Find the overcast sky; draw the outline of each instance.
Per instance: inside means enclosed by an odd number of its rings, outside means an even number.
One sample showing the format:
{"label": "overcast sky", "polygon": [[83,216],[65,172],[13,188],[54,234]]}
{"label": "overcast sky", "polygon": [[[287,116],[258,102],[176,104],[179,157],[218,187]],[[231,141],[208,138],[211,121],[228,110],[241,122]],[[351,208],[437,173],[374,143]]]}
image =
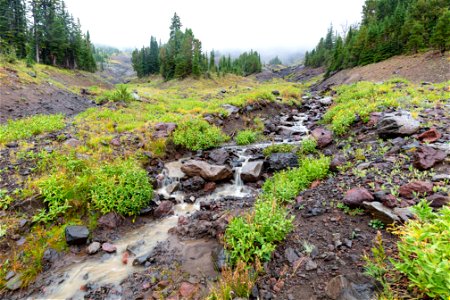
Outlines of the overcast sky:
{"label": "overcast sky", "polygon": [[150,35],[153,35],[165,42],[169,34],[170,20],[175,11],[180,16],[183,28],[188,27],[192,29],[195,36],[201,40],[205,50],[216,49],[220,50],[235,49],[242,50],[253,49],[261,51],[269,49],[283,49],[294,50],[309,49],[317,43],[319,38],[325,34],[331,22],[339,31],[343,24],[352,24],[360,21],[362,4],[365,0],[288,0],[268,1],[240,0],[215,1],[211,0],[100,0],[66,0],[67,8],[76,18],[80,18],[83,31],[89,30],[93,43],[104,44],[119,47],[139,47],[149,44]]}

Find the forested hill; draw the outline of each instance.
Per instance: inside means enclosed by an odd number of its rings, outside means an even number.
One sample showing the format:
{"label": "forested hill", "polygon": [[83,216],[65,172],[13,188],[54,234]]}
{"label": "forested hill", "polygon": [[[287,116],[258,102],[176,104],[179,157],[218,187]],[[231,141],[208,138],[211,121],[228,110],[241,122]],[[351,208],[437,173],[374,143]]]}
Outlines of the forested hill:
{"label": "forested hill", "polygon": [[431,48],[444,52],[450,49],[450,0],[366,0],[362,10],[362,20],[360,25],[350,26],[347,31],[341,34],[335,33],[333,27],[330,27],[325,37],[321,38],[315,49],[305,54],[305,66],[318,67],[325,66],[329,73],[347,68],[381,61],[398,54],[415,53],[421,50]]}
{"label": "forested hill", "polygon": [[89,31],[85,35],[81,30],[80,20],[76,20],[67,10],[63,0],[33,0],[25,2],[24,0],[0,0],[0,54],[10,62],[17,58],[21,59],[26,58],[29,65],[34,62],[69,68],[86,70],[92,72],[96,70],[96,63],[93,55],[95,50],[90,40]]}

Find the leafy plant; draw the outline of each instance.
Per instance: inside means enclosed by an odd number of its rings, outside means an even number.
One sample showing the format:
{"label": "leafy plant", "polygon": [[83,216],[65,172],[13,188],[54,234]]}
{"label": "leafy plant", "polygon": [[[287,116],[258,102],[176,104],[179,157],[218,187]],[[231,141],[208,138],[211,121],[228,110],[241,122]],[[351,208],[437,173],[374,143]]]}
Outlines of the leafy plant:
{"label": "leafy plant", "polygon": [[218,146],[230,138],[222,132],[218,127],[211,125],[204,120],[198,119],[190,119],[179,124],[173,135],[174,144],[183,146],[188,149],[196,151],[199,150],[203,150],[211,148]]}
{"label": "leafy plant", "polygon": [[309,187],[312,182],[318,179],[322,179],[327,175],[329,170],[330,158],[322,156],[318,159],[305,158],[300,161],[300,167],[288,170],[284,170],[274,174],[274,176],[266,181],[262,188],[264,197],[274,198],[282,202],[290,202],[297,196],[299,192]]}
{"label": "leafy plant", "polygon": [[244,217],[240,216],[232,219],[225,233],[225,240],[226,248],[230,256],[230,260],[234,265],[237,261],[250,262],[255,261],[256,258],[267,262],[270,258],[272,253],[275,249],[275,243],[283,240],[288,233],[292,230],[293,217],[289,217],[286,209],[277,205],[276,199],[260,199],[256,202],[254,212],[246,214]]}
{"label": "leafy plant", "polygon": [[383,229],[384,227],[384,223],[381,221],[377,219],[372,219],[374,220],[370,220],[368,224],[371,227],[375,229]]}
{"label": "leafy plant", "polygon": [[304,154],[314,153],[316,150],[317,145],[317,141],[313,138],[306,138],[302,141],[301,146],[301,152]]}
{"label": "leafy plant", "polygon": [[338,203],[337,203],[336,207],[343,210],[345,214],[352,215],[350,216],[362,215],[364,212],[364,210],[360,208],[356,208],[352,209],[346,205],[341,202],[340,202]]}
{"label": "leafy plant", "polygon": [[274,153],[287,153],[294,152],[295,146],[291,144],[272,144],[264,149],[263,152],[264,156],[268,157],[269,156]]}
{"label": "leafy plant", "polygon": [[107,213],[113,211],[123,215],[136,215],[140,210],[148,205],[152,198],[153,189],[148,179],[146,171],[139,167],[134,160],[129,159],[125,161],[119,161],[96,170],[93,175],[93,182],[91,190],[92,202],[93,206],[98,209],[103,213]]}
{"label": "leafy plant", "polygon": [[450,295],[450,230],[450,206],[444,206],[439,212],[433,212],[426,201],[422,200],[414,209],[419,219],[410,221],[396,231],[400,238],[398,245],[399,259],[392,262],[395,268],[407,276],[411,284],[430,297],[445,299]]}
{"label": "leafy plant", "polygon": [[5,124],[0,126],[0,143],[15,141],[16,140],[28,138],[32,136],[47,132],[51,132],[63,129],[66,125],[64,121],[64,116],[61,114],[57,114],[53,115],[37,115],[17,120],[10,120]]}
{"label": "leafy plant", "polygon": [[238,261],[234,270],[227,266],[222,272],[218,283],[214,285],[210,294],[207,299],[210,300],[231,300],[237,298],[242,298],[247,299],[250,297],[252,289],[255,283],[256,279],[257,272],[253,270],[245,263],[241,261]]}
{"label": "leafy plant", "polygon": [[259,134],[256,132],[252,130],[245,130],[238,132],[238,133],[235,138],[237,144],[240,145],[246,145],[251,144],[257,141]]}

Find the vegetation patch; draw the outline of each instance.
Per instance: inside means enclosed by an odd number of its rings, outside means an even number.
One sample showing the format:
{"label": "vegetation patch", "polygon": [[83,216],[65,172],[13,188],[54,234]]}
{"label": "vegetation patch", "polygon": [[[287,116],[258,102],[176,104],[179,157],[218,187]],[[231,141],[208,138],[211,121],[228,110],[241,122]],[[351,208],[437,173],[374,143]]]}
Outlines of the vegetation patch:
{"label": "vegetation patch", "polygon": [[10,142],[31,137],[31,136],[36,135],[47,132],[51,132],[63,129],[66,125],[62,114],[57,114],[53,115],[38,115],[17,120],[10,120],[5,124],[0,126],[0,143]]}
{"label": "vegetation patch", "polygon": [[263,197],[274,198],[281,202],[292,202],[299,192],[309,187],[309,186],[314,180],[326,178],[329,170],[330,158],[322,156],[319,159],[305,158],[300,161],[300,167],[288,170],[284,170],[274,174],[274,176],[266,181],[263,186]]}
{"label": "vegetation patch", "polygon": [[94,172],[93,177],[95,181],[92,186],[91,191],[93,207],[99,210],[104,214],[113,211],[123,215],[136,215],[141,209],[146,207],[152,199],[153,191],[148,179],[147,172],[141,168],[132,160],[126,160],[117,162],[103,167]]}
{"label": "vegetation patch", "polygon": [[274,153],[290,153],[295,151],[296,146],[295,146],[291,144],[272,144],[264,149],[263,152],[264,156],[267,157]]}
{"label": "vegetation patch", "polygon": [[417,112],[428,107],[439,104],[445,99],[450,98],[450,92],[444,87],[450,83],[435,84],[435,89],[424,89],[405,80],[399,79],[393,79],[381,84],[369,82],[360,82],[349,85],[343,85],[336,88],[337,96],[334,101],[335,105],[330,108],[323,117],[323,122],[330,124],[331,128],[336,135],[343,135],[347,130],[358,118],[366,123],[370,120],[370,113],[382,111],[388,108],[404,108],[414,110]]}
{"label": "vegetation patch", "polygon": [[221,131],[221,129],[213,125],[210,125],[207,121],[203,120],[195,119],[191,119],[180,123],[177,128],[174,132],[173,136],[174,144],[182,146],[192,151],[203,150],[213,148],[218,146],[229,139],[229,137]]}
{"label": "vegetation patch", "polygon": [[235,138],[237,146],[238,145],[246,145],[251,144],[257,141],[259,137],[259,133],[255,131],[251,130],[243,130],[238,132]]}

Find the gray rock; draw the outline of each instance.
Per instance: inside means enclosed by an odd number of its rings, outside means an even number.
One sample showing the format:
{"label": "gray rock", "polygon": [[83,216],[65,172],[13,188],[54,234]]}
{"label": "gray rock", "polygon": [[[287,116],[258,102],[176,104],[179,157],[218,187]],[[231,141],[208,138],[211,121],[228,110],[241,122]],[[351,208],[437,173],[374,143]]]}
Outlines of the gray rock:
{"label": "gray rock", "polygon": [[174,213],[173,209],[174,205],[171,201],[162,201],[158,207],[154,210],[153,215],[157,218],[158,218],[170,215]]}
{"label": "gray rock", "polygon": [[176,181],[177,182],[174,182],[170,184],[166,187],[166,190],[168,194],[171,194],[179,190],[180,186],[180,183]]}
{"label": "gray rock", "polygon": [[414,217],[414,214],[409,207],[399,208],[401,207],[395,207],[394,209],[393,207],[393,212],[402,220],[400,221],[406,222],[410,219]]}
{"label": "gray rock", "polygon": [[268,159],[268,164],[270,169],[275,171],[284,169],[298,167],[298,158],[296,154],[292,153],[272,153]]}
{"label": "gray rock", "polygon": [[288,261],[292,264],[299,259],[299,257],[296,252],[293,248],[290,247],[285,250],[285,256]]}
{"label": "gray rock", "polygon": [[315,263],[312,259],[308,258],[305,265],[305,270],[308,271],[316,270],[318,266],[317,263]]}
{"label": "gray rock", "polygon": [[405,111],[400,111],[398,112],[390,113],[386,113],[379,121],[377,125],[377,129],[378,135],[382,138],[388,138],[400,136],[411,135],[418,131],[420,127],[420,122],[414,119],[409,112]]}
{"label": "gray rock", "polygon": [[100,249],[101,244],[98,242],[94,242],[92,243],[87,247],[86,252],[90,255],[92,255],[98,252]]}
{"label": "gray rock", "polygon": [[227,104],[222,105],[222,107],[227,111],[229,115],[234,114],[239,112],[239,108],[235,106]]}
{"label": "gray rock", "polygon": [[22,281],[21,276],[22,275],[18,274],[17,275],[11,278],[6,284],[6,288],[9,290],[13,291],[18,290],[22,285]]}
{"label": "gray rock", "polygon": [[432,179],[433,182],[437,182],[441,181],[450,180],[450,174],[437,174],[433,176]]}
{"label": "gray rock", "polygon": [[326,97],[325,97],[317,101],[323,106],[327,106],[331,105],[333,100],[332,101],[332,97],[328,97],[330,96]]}
{"label": "gray rock", "polygon": [[65,233],[66,243],[70,245],[81,245],[86,243],[89,236],[89,231],[87,227],[85,226],[81,226],[75,225],[73,226],[67,226],[65,230]]}
{"label": "gray rock", "polygon": [[242,167],[241,174],[240,173],[241,179],[245,182],[254,182],[258,181],[262,174],[263,167],[263,163],[265,163],[261,160],[257,160],[257,161],[248,162]]}
{"label": "gray rock", "polygon": [[71,138],[67,140],[64,143],[64,145],[74,148],[75,148],[81,145],[82,144],[80,140],[73,138]]}
{"label": "gray rock", "polygon": [[335,277],[329,281],[326,287],[325,291],[328,297],[334,300],[369,300],[376,299],[376,292],[379,288],[376,284],[374,279],[371,278],[360,273],[355,274],[341,275]]}
{"label": "gray rock", "polygon": [[400,220],[399,215],[395,214],[393,210],[385,206],[381,203],[376,201],[370,202],[366,201],[362,203],[365,208],[374,215],[375,218],[378,219],[387,225],[395,222],[399,222]]}
{"label": "gray rock", "polygon": [[202,177],[198,176],[194,176],[194,177],[188,179],[182,182],[183,190],[186,191],[191,191],[195,192],[200,190],[204,188],[206,182],[205,181]]}
{"label": "gray rock", "polygon": [[122,221],[119,215],[114,212],[110,212],[102,216],[98,219],[98,226],[101,227],[111,229],[115,229],[120,225]]}
{"label": "gray rock", "polygon": [[211,151],[208,156],[214,163],[221,165],[225,164],[225,163],[229,157],[229,153],[226,150],[222,149],[217,149],[212,151]]}
{"label": "gray rock", "polygon": [[15,272],[11,270],[12,271],[10,271],[5,275],[4,279],[7,281],[9,280],[17,274]]}

